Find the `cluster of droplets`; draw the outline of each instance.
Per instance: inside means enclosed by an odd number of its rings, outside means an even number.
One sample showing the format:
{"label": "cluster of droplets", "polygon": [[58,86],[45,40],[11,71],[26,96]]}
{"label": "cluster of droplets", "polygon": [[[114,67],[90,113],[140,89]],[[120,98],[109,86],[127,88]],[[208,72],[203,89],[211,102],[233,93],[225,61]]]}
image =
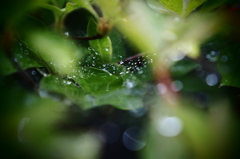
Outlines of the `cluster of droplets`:
{"label": "cluster of droplets", "polygon": [[25,63],[30,62],[31,62],[32,59],[31,58],[29,55],[31,51],[30,50],[27,45],[23,44],[22,42],[18,42],[18,44],[13,48],[11,48],[11,51],[14,56],[14,61],[19,63],[22,66],[24,66]]}
{"label": "cluster of droplets", "polygon": [[206,54],[206,58],[211,62],[216,62],[218,60],[219,56],[219,52],[217,51],[210,51],[210,53]]}

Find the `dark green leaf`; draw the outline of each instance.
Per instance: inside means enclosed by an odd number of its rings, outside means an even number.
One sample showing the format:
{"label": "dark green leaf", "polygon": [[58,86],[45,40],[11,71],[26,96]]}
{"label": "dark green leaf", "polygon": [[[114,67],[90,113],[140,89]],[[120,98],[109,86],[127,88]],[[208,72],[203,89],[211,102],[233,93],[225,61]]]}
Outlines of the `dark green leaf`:
{"label": "dark green leaf", "polygon": [[[89,41],[91,47],[99,54],[100,54],[101,61],[104,63],[109,63],[111,61],[112,55],[112,46],[110,38],[107,36],[105,36],[99,39]],[[92,17],[89,21],[88,26],[87,32],[89,37],[94,36],[98,34],[97,30],[98,26],[96,22]]]}
{"label": "dark green leaf", "polygon": [[210,0],[206,1],[203,5],[201,9],[201,12],[208,12],[216,8],[226,2],[228,1],[226,0]]}
{"label": "dark green leaf", "polygon": [[112,29],[109,35],[110,38],[112,43],[112,62],[118,62],[126,58],[127,58],[127,54],[124,44],[124,40],[122,36],[116,29]]}
{"label": "dark green leaf", "polygon": [[16,72],[16,69],[11,62],[10,59],[9,60],[1,49],[0,52],[0,75],[6,75]]}
{"label": "dark green leaf", "polygon": [[201,65],[196,62],[192,60],[188,59],[184,59],[182,60],[181,60],[175,63],[171,68],[171,72],[173,76],[181,76],[185,75],[190,72],[200,67],[200,66]]}
{"label": "dark green leaf", "polygon": [[239,45],[236,45],[229,47],[221,51],[220,56],[218,63],[218,68],[220,75],[221,73],[222,78],[221,82],[221,86],[231,86],[240,87],[240,77],[239,70],[240,66],[239,63],[240,53],[240,49]]}

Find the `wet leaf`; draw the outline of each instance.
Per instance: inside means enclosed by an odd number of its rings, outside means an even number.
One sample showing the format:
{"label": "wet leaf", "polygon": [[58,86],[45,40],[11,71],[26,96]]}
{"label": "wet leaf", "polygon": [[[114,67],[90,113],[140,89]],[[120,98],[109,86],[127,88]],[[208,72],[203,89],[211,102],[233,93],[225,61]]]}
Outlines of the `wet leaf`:
{"label": "wet leaf", "polygon": [[128,110],[134,110],[138,108],[142,108],[143,106],[142,96],[137,96],[130,93],[130,92],[132,92],[127,89],[117,89],[119,90],[115,90],[108,93],[96,95],[96,100],[95,102],[99,105],[111,105],[119,109]]}
{"label": "wet leaf", "polygon": [[206,1],[207,0],[170,0],[172,1],[166,0],[159,0],[165,7],[171,11],[180,15],[185,16],[187,15],[195,9]]}
{"label": "wet leaf", "polygon": [[53,93],[55,93],[63,96],[71,100],[75,103],[77,103],[81,105],[83,103],[81,100],[84,96],[86,93],[86,92],[72,80],[71,80],[61,77],[54,75],[50,75],[45,77],[41,80],[40,87],[40,93],[45,93],[47,97],[47,94],[48,92]]}
{"label": "wet leaf", "polygon": [[231,86],[240,87],[240,82],[239,67],[240,49],[239,45],[234,45],[232,46],[227,48],[221,51],[219,60],[218,61],[218,67],[219,73],[220,73],[222,78],[221,81],[221,85],[219,86]]}
{"label": "wet leaf", "polygon": [[10,60],[11,59],[7,58],[3,51],[0,54],[0,62],[1,67],[0,71],[2,75],[7,75],[15,72],[18,70],[14,67],[13,62],[10,61],[13,60],[18,63],[21,69],[25,69],[37,67],[46,67],[43,62],[42,59],[40,59],[33,53],[31,49],[30,49],[23,43],[19,41],[16,41],[15,45],[11,48],[12,56],[14,57]]}
{"label": "wet leaf", "polygon": [[81,67],[75,77],[72,78],[86,91],[94,95],[108,93],[106,92],[118,89],[120,88],[123,82],[120,76],[118,75],[114,75],[110,72],[108,70],[104,69],[103,70],[91,67]]}
{"label": "wet leaf", "polygon": [[210,0],[206,1],[203,5],[201,9],[201,12],[208,12],[216,8],[226,2],[228,1],[226,0]]}
{"label": "wet leaf", "polygon": [[[91,47],[99,54],[100,54],[101,61],[104,63],[109,63],[111,61],[112,55],[112,46],[110,38],[107,36],[105,36],[99,39],[89,41]],[[98,25],[94,19],[92,17],[89,21],[87,31],[89,37],[94,36],[98,34]]]}
{"label": "wet leaf", "polygon": [[127,54],[126,49],[124,45],[124,40],[122,36],[116,29],[112,29],[109,35],[110,39],[111,39],[112,47],[112,62],[118,62],[124,59],[124,58],[128,58],[126,56]]}

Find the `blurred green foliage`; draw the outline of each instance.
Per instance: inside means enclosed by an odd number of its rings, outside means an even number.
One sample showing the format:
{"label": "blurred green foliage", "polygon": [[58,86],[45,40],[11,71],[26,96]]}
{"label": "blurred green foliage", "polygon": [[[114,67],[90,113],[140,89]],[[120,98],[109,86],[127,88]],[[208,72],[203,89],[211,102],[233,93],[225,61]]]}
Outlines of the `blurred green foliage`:
{"label": "blurred green foliage", "polygon": [[10,0],[1,2],[0,9],[0,36],[1,40],[0,53],[0,95],[1,103],[0,112],[1,116],[0,143],[1,158],[93,159],[98,158],[145,158],[149,159],[162,158],[172,159],[201,158],[240,158],[238,151],[239,115],[239,95],[240,79],[238,71],[239,65],[239,19],[239,1],[193,0],[172,1],[166,0],[145,0],[137,1],[113,0],[109,1],[99,0],[41,0],[36,1],[22,0]]}

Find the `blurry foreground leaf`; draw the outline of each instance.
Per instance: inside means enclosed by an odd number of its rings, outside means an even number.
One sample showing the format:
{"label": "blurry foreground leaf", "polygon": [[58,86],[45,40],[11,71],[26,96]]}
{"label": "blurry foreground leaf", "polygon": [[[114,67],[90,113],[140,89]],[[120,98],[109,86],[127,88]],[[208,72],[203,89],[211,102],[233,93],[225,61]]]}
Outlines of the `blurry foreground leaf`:
{"label": "blurry foreground leaf", "polygon": [[164,6],[165,4],[165,7],[171,11],[172,11],[180,15],[184,16],[188,15],[188,14],[199,6],[207,0],[170,0],[172,1],[166,0],[159,0]]}
{"label": "blurry foreground leaf", "polygon": [[44,32],[45,33],[36,32],[31,35],[30,34],[29,39],[31,45],[36,51],[35,53],[46,62],[47,66],[47,67],[51,68],[54,73],[58,73],[64,75],[65,75],[74,71],[73,70],[77,68],[77,62],[81,56],[81,50],[76,47],[72,42],[58,35],[48,33]]}
{"label": "blurry foreground leaf", "polygon": [[207,0],[203,5],[201,9],[201,12],[208,12],[216,8],[226,2],[228,1],[226,0]]}

